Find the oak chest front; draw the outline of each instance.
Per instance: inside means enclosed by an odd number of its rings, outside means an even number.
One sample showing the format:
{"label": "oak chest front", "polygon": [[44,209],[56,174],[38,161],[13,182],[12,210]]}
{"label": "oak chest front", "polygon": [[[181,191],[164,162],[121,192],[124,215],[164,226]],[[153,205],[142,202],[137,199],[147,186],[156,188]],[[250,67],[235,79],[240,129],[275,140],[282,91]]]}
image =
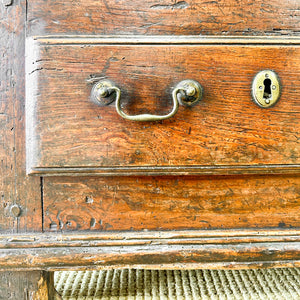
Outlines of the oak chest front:
{"label": "oak chest front", "polygon": [[[299,177],[299,75],[300,57],[297,33],[299,22],[296,1],[278,2],[195,2],[149,3],[141,5],[136,1],[129,4],[118,1],[98,3],[84,1],[75,6],[70,2],[48,2],[30,1],[28,8],[28,28],[26,65],[27,173],[43,176],[44,231],[99,230],[157,230],[224,229],[298,227]],[[253,101],[253,81],[256,74],[263,70],[276,73],[279,79],[279,86],[260,84],[267,104],[278,88],[281,99],[273,106],[262,108]],[[194,105],[179,105],[174,116],[163,119],[174,109],[174,98],[187,97],[186,90],[173,94],[179,82],[192,79],[201,85],[201,100]],[[99,88],[107,80],[120,91],[118,96],[114,90],[99,96]],[[113,101],[119,97],[119,105]]]}
{"label": "oak chest front", "polygon": [[[17,107],[17,143],[7,136],[8,129],[4,129],[6,142],[14,144],[18,151],[14,160],[15,176],[6,169],[5,176],[16,186],[13,198],[3,209],[2,225],[4,234],[14,224],[23,247],[38,257],[35,261],[26,261],[22,268],[68,268],[78,266],[91,268],[136,266],[161,268],[278,266],[299,264],[299,189],[299,115],[300,29],[299,2],[295,0],[283,1],[141,1],[52,1],[30,0],[14,8],[25,24],[17,37],[23,51],[9,60],[19,60]],[[11,256],[19,258],[9,263],[3,261],[4,268],[17,268],[22,256],[15,241],[8,242],[5,235],[1,244],[12,249]],[[46,258],[50,248],[54,250],[52,259]],[[34,232],[33,238],[28,240],[27,232]],[[15,96],[7,93],[6,103]],[[3,181],[4,191],[9,185]]]}

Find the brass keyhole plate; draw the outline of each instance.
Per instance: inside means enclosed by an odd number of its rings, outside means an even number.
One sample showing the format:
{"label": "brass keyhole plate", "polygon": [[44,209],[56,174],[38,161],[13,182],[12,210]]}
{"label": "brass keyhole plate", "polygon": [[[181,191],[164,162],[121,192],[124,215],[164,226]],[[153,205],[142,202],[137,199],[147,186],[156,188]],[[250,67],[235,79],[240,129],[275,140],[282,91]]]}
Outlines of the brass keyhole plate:
{"label": "brass keyhole plate", "polygon": [[274,71],[270,70],[263,70],[256,74],[253,81],[252,86],[252,96],[255,103],[259,106],[263,108],[268,108],[273,106],[279,100],[281,92],[281,86],[280,81],[278,75]]}

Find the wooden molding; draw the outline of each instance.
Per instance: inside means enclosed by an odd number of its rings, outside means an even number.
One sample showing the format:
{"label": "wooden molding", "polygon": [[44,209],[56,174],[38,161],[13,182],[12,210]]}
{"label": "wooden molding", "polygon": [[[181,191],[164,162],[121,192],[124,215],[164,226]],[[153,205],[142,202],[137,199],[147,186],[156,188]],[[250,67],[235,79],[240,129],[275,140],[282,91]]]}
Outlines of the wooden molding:
{"label": "wooden molding", "polygon": [[199,44],[212,45],[222,45],[227,44],[234,45],[265,45],[263,44],[272,45],[300,45],[300,37],[294,36],[279,36],[275,37],[269,36],[207,36],[191,35],[183,36],[165,35],[161,36],[117,35],[70,35],[58,36],[52,35],[50,36],[35,36],[31,39],[37,40],[42,45],[90,44],[113,44],[132,45],[137,44],[141,45],[152,44],[150,45],[156,44],[167,45],[171,44],[180,45],[188,45],[192,44],[195,45]]}
{"label": "wooden molding", "polygon": [[64,234],[31,234],[10,236],[5,234],[0,237],[0,270],[22,270],[35,269],[50,270],[73,269],[85,269],[141,267],[146,268],[244,268],[256,267],[300,266],[300,230],[248,230],[184,231],[168,231],[96,233]]}
{"label": "wooden molding", "polygon": [[228,175],[251,174],[296,174],[300,173],[300,165],[296,164],[292,165],[288,164],[286,165],[257,165],[255,166],[247,165],[225,166],[227,165],[213,166],[158,166],[126,167],[71,167],[67,168],[65,167],[59,168],[47,167],[43,168],[35,167],[28,170],[29,175],[48,176],[93,176],[97,175],[106,176],[132,176],[145,175],[149,176],[172,175]]}

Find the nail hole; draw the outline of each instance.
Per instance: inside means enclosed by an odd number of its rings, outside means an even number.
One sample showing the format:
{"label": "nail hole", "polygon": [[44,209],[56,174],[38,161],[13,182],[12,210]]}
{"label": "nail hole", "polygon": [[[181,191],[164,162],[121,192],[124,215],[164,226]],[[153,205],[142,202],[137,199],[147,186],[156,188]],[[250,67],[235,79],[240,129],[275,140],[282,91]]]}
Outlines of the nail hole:
{"label": "nail hole", "polygon": [[92,197],[88,196],[86,196],[85,202],[89,204],[92,204],[94,201]]}
{"label": "nail hole", "polygon": [[95,227],[96,223],[96,219],[95,218],[91,218],[90,223],[90,227],[92,227],[90,228]]}

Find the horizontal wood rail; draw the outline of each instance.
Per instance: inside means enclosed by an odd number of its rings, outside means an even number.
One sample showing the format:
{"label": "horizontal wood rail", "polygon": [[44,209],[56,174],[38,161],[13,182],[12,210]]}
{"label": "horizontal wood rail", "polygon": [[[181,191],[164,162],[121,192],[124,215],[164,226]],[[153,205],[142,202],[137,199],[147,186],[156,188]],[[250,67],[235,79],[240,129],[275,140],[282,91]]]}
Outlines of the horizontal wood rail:
{"label": "horizontal wood rail", "polygon": [[4,235],[0,235],[0,270],[29,270],[37,269],[46,270],[79,269],[122,268],[134,267],[154,269],[195,268],[239,268],[300,266],[300,230],[277,230],[244,230],[190,231],[173,231],[127,232],[64,234],[44,234]]}

